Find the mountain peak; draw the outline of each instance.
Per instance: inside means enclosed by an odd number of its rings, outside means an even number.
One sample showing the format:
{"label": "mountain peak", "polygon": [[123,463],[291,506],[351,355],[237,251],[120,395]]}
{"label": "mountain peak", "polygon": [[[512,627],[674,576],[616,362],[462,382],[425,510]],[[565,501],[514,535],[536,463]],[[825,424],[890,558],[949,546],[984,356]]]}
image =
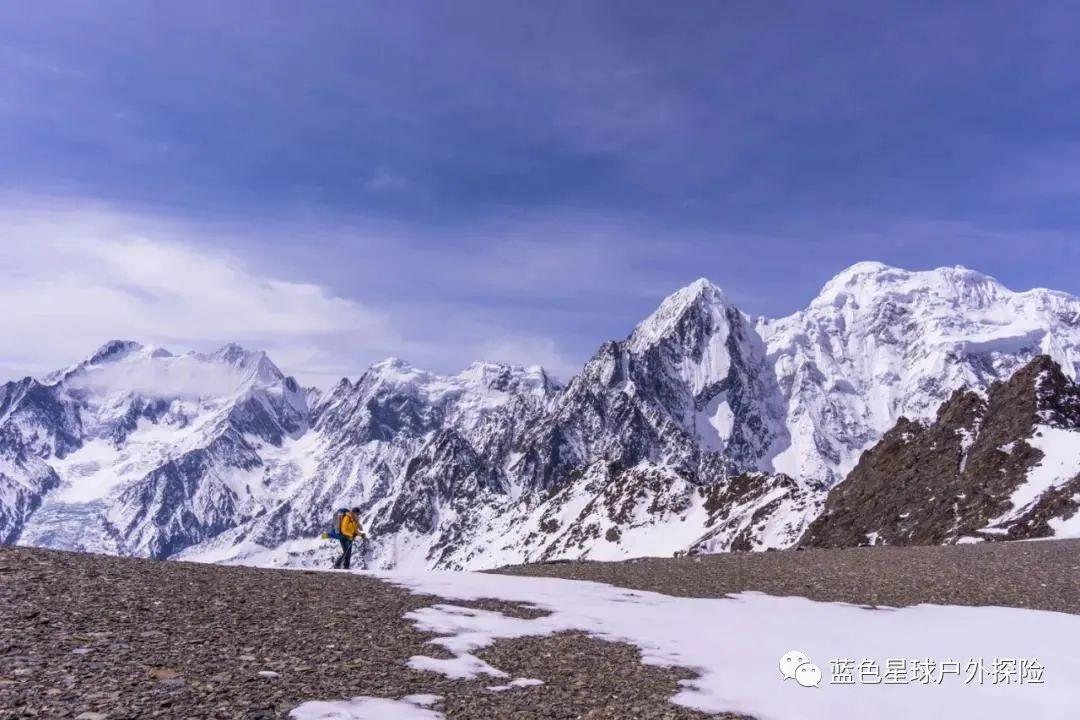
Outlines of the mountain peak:
{"label": "mountain peak", "polygon": [[834,297],[838,294],[864,287],[879,287],[894,279],[906,278],[911,275],[908,271],[875,261],[862,261],[849,266],[832,277],[825,285],[819,295],[819,299]]}
{"label": "mountain peak", "polygon": [[398,357],[388,357],[374,363],[370,366],[370,370],[374,371],[381,374],[400,372],[406,372],[416,369],[407,361]]}
{"label": "mountain peak", "polygon": [[671,334],[687,314],[695,308],[721,308],[725,310],[732,306],[723,290],[705,278],[700,278],[665,298],[656,310],[636,327],[630,339],[632,347],[638,349],[653,345]]}
{"label": "mountain peak", "polygon": [[235,365],[245,365],[253,358],[263,355],[262,351],[251,351],[247,350],[240,345],[234,342],[229,342],[206,356],[206,359],[216,362],[220,362]]}
{"label": "mountain peak", "polygon": [[865,261],[854,264],[842,271],[829,280],[811,305],[816,306],[841,304],[848,299],[853,299],[860,305],[898,292],[907,295],[913,293],[926,293],[978,306],[984,305],[1012,293],[992,277],[959,265],[920,271],[910,271],[874,261]]}
{"label": "mountain peak", "polygon": [[835,278],[872,274],[891,271],[901,270],[901,269],[879,261],[866,260],[857,262],[845,268],[836,274]]}
{"label": "mountain peak", "polygon": [[96,365],[108,362],[119,360],[133,353],[143,349],[143,345],[135,341],[123,340],[110,340],[98,348],[84,363],[88,365]]}

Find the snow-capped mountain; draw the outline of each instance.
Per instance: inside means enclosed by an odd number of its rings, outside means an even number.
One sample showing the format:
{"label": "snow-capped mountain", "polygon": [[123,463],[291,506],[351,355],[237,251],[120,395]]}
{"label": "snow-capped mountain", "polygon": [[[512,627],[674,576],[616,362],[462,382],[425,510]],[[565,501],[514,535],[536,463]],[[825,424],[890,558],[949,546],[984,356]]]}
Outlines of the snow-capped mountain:
{"label": "snow-capped mountain", "polygon": [[1049,290],[1013,293],[992,279],[959,267],[916,273],[864,262],[833,278],[807,309],[780,320],[750,319],[713,284],[701,279],[671,295],[623,341],[606,343],[564,388],[541,370],[479,362],[456,376],[442,376],[388,359],[322,393],[301,388],[262,355],[229,345],[210,355],[179,355],[130,343],[109,343],[85,362],[41,379],[6,384],[0,391],[0,533],[6,541],[124,553],[221,561],[322,562],[333,550],[317,539],[337,506],[359,506],[372,537],[373,562],[381,566],[469,568],[564,557],[612,559],[638,555],[786,547],[795,544],[822,510],[827,494],[898,421],[931,422],[939,406],[963,387],[979,396],[1040,354],[1049,356],[1073,379],[1080,363],[1080,299]]}
{"label": "snow-capped mountain", "polygon": [[796,477],[818,477],[834,483],[846,476],[861,455],[903,416],[913,420],[932,420],[939,406],[961,387],[984,393],[992,382],[1002,380],[1041,353],[1056,361],[1068,377],[1075,378],[1080,364],[1080,299],[1061,292],[1039,289],[1019,293],[1011,291],[992,278],[962,267],[911,272],[875,263],[859,263],[834,277],[806,309],[779,320],[759,320],[758,329],[767,344],[769,359],[783,393],[787,428],[792,443],[774,459],[774,468]]}
{"label": "snow-capped mountain", "polygon": [[[30,544],[162,557],[220,532],[261,511],[272,496],[262,476],[264,448],[277,448],[308,430],[307,392],[281,373],[264,354],[229,345],[212,354],[171,355],[167,350],[116,340],[105,345],[84,362],[47,377],[44,383],[29,379],[7,386],[5,408],[0,420],[9,469],[4,470],[4,537]],[[30,491],[35,485],[44,489],[31,498]]]}
{"label": "snow-capped mountain", "polygon": [[[312,411],[312,432],[303,439],[303,453],[285,465],[295,466],[304,479],[282,498],[277,508],[185,553],[194,558],[233,559],[285,544],[284,553],[310,554],[312,537],[324,531],[335,508],[359,505],[370,533],[378,539],[379,562],[389,566],[443,564],[442,556],[458,537],[475,535],[475,525],[493,517],[523,491],[505,469],[512,456],[511,443],[529,419],[542,413],[559,388],[542,369],[479,363],[450,378],[417,369],[397,359],[376,363],[355,383],[343,379]],[[467,555],[468,547],[457,551]]]}

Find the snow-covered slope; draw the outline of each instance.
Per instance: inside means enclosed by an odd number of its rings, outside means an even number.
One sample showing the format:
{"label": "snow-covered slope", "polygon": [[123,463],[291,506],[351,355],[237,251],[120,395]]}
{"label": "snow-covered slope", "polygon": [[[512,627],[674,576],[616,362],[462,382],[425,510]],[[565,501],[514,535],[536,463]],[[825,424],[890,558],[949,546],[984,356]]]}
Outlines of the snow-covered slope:
{"label": "snow-covered slope", "polygon": [[823,493],[800,482],[760,472],[785,441],[779,392],[766,364],[765,347],[746,317],[712,284],[701,280],[672,295],[623,342],[606,343],[565,389],[557,389],[542,371],[480,365],[450,379],[422,372],[396,360],[377,364],[355,384],[344,381],[328,393],[314,412],[314,427],[324,445],[315,477],[284,504],[282,514],[258,518],[229,534],[186,551],[184,556],[202,559],[305,562],[312,544],[291,541],[319,533],[334,503],[346,499],[361,506],[376,538],[373,561],[385,567],[474,567],[564,557],[619,558],[652,553],[668,554],[694,546],[713,550],[778,546],[794,541],[814,516]]}
{"label": "snow-covered slope", "polygon": [[180,355],[124,342],[108,344],[86,361],[39,381],[28,379],[0,388],[0,531],[5,539],[34,544],[219,561],[321,563],[332,550],[316,539],[337,506],[359,505],[373,537],[372,562],[383,567],[471,568],[563,557],[623,558],[638,555],[786,547],[796,542],[821,511],[827,492],[903,417],[926,422],[957,388],[981,393],[1042,353],[1050,356],[1073,378],[1080,362],[1080,300],[1047,290],[1013,293],[992,279],[958,267],[918,273],[862,262],[832,279],[806,309],[782,320],[751,320],[709,281],[700,280],[672,294],[623,341],[605,343],[564,388],[539,369],[477,363],[458,375],[442,376],[388,359],[322,393],[301,388],[261,354],[229,345],[210,355]]}
{"label": "snow-covered slope", "polygon": [[995,380],[1003,380],[1039,354],[1049,355],[1073,379],[1080,364],[1080,300],[1064,293],[1041,289],[1014,293],[992,278],[962,267],[911,272],[875,263],[859,263],[833,278],[806,309],[781,320],[758,322],[758,329],[767,344],[769,357],[784,397],[790,446],[774,459],[774,469],[798,477],[817,477],[834,483],[847,475],[863,450],[873,444],[903,416],[915,420],[931,420],[939,407],[955,390],[965,387],[982,392]]}
{"label": "snow-covered slope", "polygon": [[[17,399],[2,425],[3,433],[17,433],[29,450],[21,455],[53,472],[47,492],[37,494],[35,511],[4,527],[8,537],[29,544],[162,557],[219,532],[263,510],[274,497],[261,452],[304,434],[308,420],[305,391],[282,374],[264,354],[229,345],[210,355],[190,354],[175,356],[163,349],[119,341],[106,344],[86,361],[49,377],[50,384],[22,381],[30,389]],[[10,454],[15,443],[3,444]]]}
{"label": "snow-covered slope", "polygon": [[335,507],[359,505],[371,533],[378,538],[378,562],[388,566],[424,566],[451,561],[443,556],[452,548],[466,556],[470,549],[459,546],[459,538],[475,536],[478,523],[490,522],[525,491],[506,470],[513,457],[511,445],[529,419],[542,414],[559,388],[539,367],[522,368],[479,362],[456,376],[443,376],[417,369],[394,358],[374,365],[354,383],[343,379],[312,410],[311,454],[302,481],[280,498],[277,508],[185,553],[186,557],[217,560],[244,559],[271,549],[279,556],[301,563],[315,547],[327,548],[310,539],[323,532]]}

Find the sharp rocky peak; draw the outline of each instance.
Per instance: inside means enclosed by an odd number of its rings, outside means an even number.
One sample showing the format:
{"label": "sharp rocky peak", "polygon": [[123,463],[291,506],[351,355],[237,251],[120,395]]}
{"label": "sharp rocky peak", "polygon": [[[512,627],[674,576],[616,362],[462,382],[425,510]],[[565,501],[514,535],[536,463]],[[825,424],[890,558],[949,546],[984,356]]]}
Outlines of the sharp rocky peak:
{"label": "sharp rocky peak", "polygon": [[112,340],[105,343],[89,356],[85,362],[86,365],[96,365],[119,360],[133,353],[143,349],[143,345],[135,341],[123,340]]}
{"label": "sharp rocky peak", "polygon": [[251,351],[234,342],[229,342],[211,353],[195,355],[199,358],[209,362],[228,364],[237,367],[245,367],[266,357],[264,351]]}
{"label": "sharp rocky peak", "polygon": [[102,345],[84,360],[67,368],[55,371],[42,377],[42,382],[46,385],[54,385],[84,374],[90,369],[97,369],[117,363],[128,362],[142,358],[146,359],[174,357],[169,351],[158,346],[146,345],[131,340],[110,340]]}
{"label": "sharp rocky peak", "polygon": [[725,317],[731,310],[738,311],[730,301],[723,290],[705,278],[700,278],[665,298],[654,312],[636,326],[629,339],[629,347],[636,352],[640,352],[680,333],[685,327],[686,322],[696,318]]}

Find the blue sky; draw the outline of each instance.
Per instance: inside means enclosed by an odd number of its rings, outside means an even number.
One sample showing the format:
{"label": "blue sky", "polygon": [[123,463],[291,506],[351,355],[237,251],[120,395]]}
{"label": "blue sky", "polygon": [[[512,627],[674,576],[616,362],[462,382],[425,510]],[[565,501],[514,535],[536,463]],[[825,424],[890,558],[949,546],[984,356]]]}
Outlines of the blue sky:
{"label": "blue sky", "polygon": [[[271,349],[285,368],[315,379],[358,374],[369,362],[391,353],[446,372],[478,358],[547,363],[566,376],[605,339],[621,337],[668,292],[702,275],[721,285],[748,313],[782,315],[804,306],[829,277],[853,262],[870,258],[914,269],[961,263],[994,275],[1016,290],[1040,285],[1080,293],[1076,236],[1080,213],[1080,7],[1076,3],[885,3],[219,2],[8,2],[0,11],[0,197],[2,204],[0,279],[21,284],[22,317],[0,371],[27,372],[86,354],[91,337],[106,332],[184,346],[212,344],[230,335]],[[216,305],[182,286],[208,283],[198,268],[210,265],[238,294],[234,303],[221,287]],[[257,332],[219,319],[233,308],[266,309]],[[313,323],[330,306],[345,320]],[[44,292],[53,298],[47,315],[32,300]],[[169,275],[169,264],[192,271],[187,280]],[[56,267],[70,280],[56,292]]]}

